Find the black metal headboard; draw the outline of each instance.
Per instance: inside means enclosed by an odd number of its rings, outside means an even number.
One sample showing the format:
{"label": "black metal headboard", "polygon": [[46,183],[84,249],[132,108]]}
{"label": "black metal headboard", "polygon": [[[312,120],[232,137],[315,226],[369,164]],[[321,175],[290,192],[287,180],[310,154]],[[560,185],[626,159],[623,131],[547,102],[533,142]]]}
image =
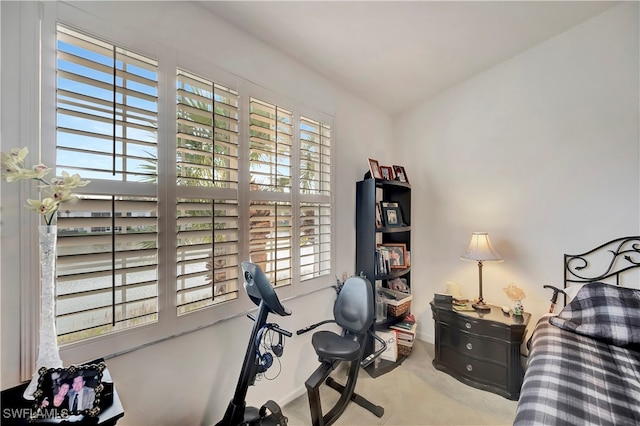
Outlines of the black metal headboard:
{"label": "black metal headboard", "polygon": [[[640,236],[617,238],[582,254],[572,255],[564,254],[564,288],[573,283],[584,283],[598,281],[603,281],[614,276],[615,285],[620,285],[620,274],[630,269],[640,267]],[[593,265],[590,261],[593,257],[597,257],[599,262],[593,273],[589,268]]]}

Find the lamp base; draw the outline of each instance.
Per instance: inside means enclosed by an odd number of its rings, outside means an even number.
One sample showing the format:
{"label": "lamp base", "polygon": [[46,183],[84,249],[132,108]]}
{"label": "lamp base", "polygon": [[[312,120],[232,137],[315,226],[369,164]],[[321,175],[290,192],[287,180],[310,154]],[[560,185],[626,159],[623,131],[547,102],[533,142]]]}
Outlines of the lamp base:
{"label": "lamp base", "polygon": [[473,305],[472,306],[475,310],[482,311],[489,311],[491,310],[490,306],[484,303],[484,301],[480,301],[476,303],[471,304]]}

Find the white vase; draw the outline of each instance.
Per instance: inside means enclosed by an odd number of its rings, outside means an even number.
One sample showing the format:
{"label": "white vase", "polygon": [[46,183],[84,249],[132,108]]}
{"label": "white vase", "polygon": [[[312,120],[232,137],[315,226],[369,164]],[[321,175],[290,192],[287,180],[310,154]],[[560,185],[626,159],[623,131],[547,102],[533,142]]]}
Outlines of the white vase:
{"label": "white vase", "polygon": [[30,383],[24,392],[23,397],[30,400],[34,399],[33,393],[36,391],[40,375],[39,372],[41,368],[62,368],[63,364],[59,352],[55,322],[55,293],[57,226],[38,226],[41,273],[41,303],[39,336],[38,355],[35,372]]}
{"label": "white vase", "polygon": [[516,300],[514,305],[513,312],[514,310],[514,315],[519,316],[523,315],[524,309],[523,305],[521,301],[522,300]]}

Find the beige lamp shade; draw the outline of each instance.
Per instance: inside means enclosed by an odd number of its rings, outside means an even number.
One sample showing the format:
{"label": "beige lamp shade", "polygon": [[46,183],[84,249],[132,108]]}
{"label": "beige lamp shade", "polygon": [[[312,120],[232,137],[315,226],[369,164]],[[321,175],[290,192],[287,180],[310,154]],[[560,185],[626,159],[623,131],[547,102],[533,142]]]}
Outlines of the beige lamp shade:
{"label": "beige lamp shade", "polygon": [[496,250],[494,249],[486,232],[473,232],[472,235],[471,241],[464,255],[460,258],[464,260],[487,261],[495,261],[499,262],[503,260]]}
{"label": "beige lamp shade", "polygon": [[487,233],[485,232],[473,232],[472,235],[471,241],[465,253],[461,258],[463,260],[472,260],[478,262],[479,290],[479,295],[477,303],[472,304],[473,308],[479,311],[489,311],[491,308],[484,302],[483,295],[482,270],[483,262],[488,261],[494,261],[498,262],[502,261],[502,258],[492,246]]}

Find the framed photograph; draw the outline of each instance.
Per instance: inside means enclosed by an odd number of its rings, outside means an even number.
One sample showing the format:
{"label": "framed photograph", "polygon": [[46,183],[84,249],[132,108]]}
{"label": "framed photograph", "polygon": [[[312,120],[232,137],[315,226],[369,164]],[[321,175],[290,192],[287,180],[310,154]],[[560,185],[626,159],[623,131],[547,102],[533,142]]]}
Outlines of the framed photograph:
{"label": "framed photograph", "polygon": [[70,416],[77,415],[97,416],[101,411],[99,406],[101,393],[104,388],[102,381],[103,370],[107,367],[105,362],[95,364],[77,365],[66,368],[54,368],[48,369],[40,368],[38,386],[34,394],[34,408],[32,416],[46,416],[46,418],[55,418],[66,419]]}
{"label": "framed photograph", "polygon": [[393,243],[387,243],[383,245],[386,247],[389,252],[390,262],[390,268],[395,269],[404,269],[409,267],[406,260],[406,252],[407,254],[406,244],[402,243],[395,244]]}
{"label": "framed photograph", "polygon": [[402,218],[401,213],[399,207],[383,207],[382,210],[385,227],[396,227],[403,226]]}
{"label": "framed photograph", "polygon": [[382,176],[382,178],[388,180],[392,180],[394,179],[394,175],[393,168],[389,166],[379,166],[380,172]]}
{"label": "framed photograph", "polygon": [[378,228],[382,228],[384,225],[382,219],[382,217],[381,208],[379,204],[376,204],[376,227]]}
{"label": "framed photograph", "polygon": [[381,207],[399,207],[398,203],[397,202],[393,202],[381,201],[380,203]]}
{"label": "framed photograph", "polygon": [[396,179],[401,182],[408,183],[409,183],[409,181],[405,170],[403,166],[395,165],[393,165],[393,170],[395,174]]}
{"label": "framed photograph", "polygon": [[370,172],[372,177],[378,179],[382,179],[382,176],[380,171],[380,167],[378,161],[370,158],[368,160]]}

